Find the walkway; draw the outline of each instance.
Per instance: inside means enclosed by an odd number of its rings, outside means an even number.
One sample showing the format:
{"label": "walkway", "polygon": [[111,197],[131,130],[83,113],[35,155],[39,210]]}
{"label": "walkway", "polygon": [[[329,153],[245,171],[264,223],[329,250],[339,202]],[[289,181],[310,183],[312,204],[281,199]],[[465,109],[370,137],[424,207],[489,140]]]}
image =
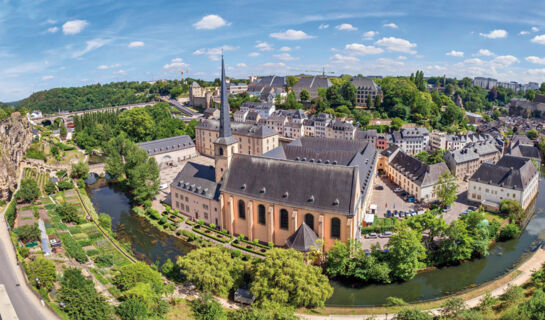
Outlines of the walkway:
{"label": "walkway", "polygon": [[[540,269],[545,262],[545,249],[541,248],[536,251],[532,257],[525,262],[514,271],[508,274],[503,278],[496,281],[500,281],[506,277],[510,277],[514,272],[519,271],[520,273],[518,276],[505,284],[491,291],[490,293],[494,298],[503,295],[510,286],[521,286],[530,280],[532,273]],[[369,319],[369,318],[381,320],[393,319],[393,314],[360,315],[335,315],[323,316],[315,315],[297,314],[301,319],[316,320],[348,319]],[[478,306],[485,295],[484,294],[474,298],[465,301],[465,308],[473,308]],[[428,310],[429,313],[436,316],[441,314],[441,308],[436,308],[434,309]],[[414,307],[418,307],[418,305],[414,305]],[[363,307],[361,310],[365,310]]]}

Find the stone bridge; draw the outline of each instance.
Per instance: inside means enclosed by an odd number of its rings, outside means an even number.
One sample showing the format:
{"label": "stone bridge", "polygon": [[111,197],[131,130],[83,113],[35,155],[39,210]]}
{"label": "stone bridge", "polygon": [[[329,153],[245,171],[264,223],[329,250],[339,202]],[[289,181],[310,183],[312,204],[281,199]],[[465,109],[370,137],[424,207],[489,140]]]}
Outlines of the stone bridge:
{"label": "stone bridge", "polygon": [[152,104],[151,102],[149,103],[145,103],[126,105],[109,107],[103,108],[86,110],[66,113],[54,114],[48,114],[41,118],[30,119],[37,123],[42,123],[46,121],[51,121],[52,123],[55,119],[60,118],[67,122],[68,119],[76,116],[80,116],[84,114],[102,112],[120,110],[130,110],[134,108],[146,106]]}

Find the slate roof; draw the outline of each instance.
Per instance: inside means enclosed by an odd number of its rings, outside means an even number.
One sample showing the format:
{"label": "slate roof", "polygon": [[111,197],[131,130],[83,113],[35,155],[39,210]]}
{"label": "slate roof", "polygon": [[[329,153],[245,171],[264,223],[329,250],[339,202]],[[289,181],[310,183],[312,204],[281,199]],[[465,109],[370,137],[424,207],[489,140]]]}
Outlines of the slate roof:
{"label": "slate roof", "polygon": [[357,130],[356,133],[356,139],[367,140],[373,138],[377,138],[377,136],[378,134],[376,129],[366,130],[368,131]]}
{"label": "slate roof", "polygon": [[317,76],[314,76],[310,77],[302,77],[293,87],[294,90],[301,90],[306,89],[310,91],[312,89],[322,88],[326,88],[326,89],[332,86],[332,84],[328,78],[327,77]]}
{"label": "slate roof", "polygon": [[195,194],[209,199],[218,200],[220,193],[220,184],[215,183],[215,170],[213,166],[208,166],[188,161],[172,182],[170,186],[174,188]]}
{"label": "slate roof", "polygon": [[271,108],[275,107],[274,103],[262,102],[248,101],[246,101],[242,103],[240,107],[246,107],[250,109],[267,110],[271,109]]}
{"label": "slate roof", "polygon": [[530,159],[526,158],[509,155],[504,155],[496,164],[484,163],[481,166],[473,175],[469,180],[487,184],[517,190],[524,190],[530,182],[538,173],[536,168]]}
{"label": "slate roof", "polygon": [[534,99],[533,102],[536,103],[545,103],[545,95],[542,95],[536,94]]}
{"label": "slate roof", "polygon": [[359,168],[336,165],[331,165],[269,158],[240,154],[234,154],[222,191],[265,201],[303,208],[349,215],[353,215],[355,210],[358,191],[355,187]]}
{"label": "slate roof", "polygon": [[247,116],[246,119],[247,120],[253,120],[253,121],[257,120],[258,116],[260,116],[260,114],[256,111],[252,111],[254,110],[250,111],[249,111]]}
{"label": "slate roof", "polygon": [[377,85],[372,79],[368,78],[356,77],[354,77],[350,80],[356,88],[360,88],[366,90],[370,90],[377,91],[381,90],[380,86]]}
{"label": "slate roof", "polygon": [[[229,125],[231,125],[232,134],[237,134],[246,136],[259,137],[263,138],[279,134],[271,129],[263,125],[253,124],[249,123],[233,122]],[[219,130],[219,120],[208,119],[203,121],[195,128],[217,131]]]}
{"label": "slate roof", "polygon": [[329,125],[332,129],[342,131],[349,131],[354,130],[355,127],[354,127],[352,123],[348,123],[343,121],[335,120],[333,120]]}
{"label": "slate roof", "polygon": [[511,137],[511,145],[513,146],[517,145],[521,145],[534,146],[534,142],[525,135],[515,135]]}
{"label": "slate roof", "polygon": [[416,184],[421,187],[425,187],[433,185],[437,182],[442,173],[449,170],[446,164],[442,162],[430,165],[426,164],[415,158],[408,155],[401,151],[400,151],[395,154],[389,165],[393,167],[399,172]]}
{"label": "slate roof", "polygon": [[510,150],[509,154],[515,156],[523,157],[528,158],[532,158],[540,160],[541,159],[541,155],[540,154],[539,149],[533,146],[522,145],[518,145],[511,149]]}
{"label": "slate roof", "polygon": [[291,236],[287,238],[286,243],[288,247],[302,252],[306,252],[310,251],[312,247],[317,248],[317,241],[318,237],[314,231],[304,222],[300,226]]}
{"label": "slate roof", "polygon": [[187,149],[195,146],[191,138],[187,135],[182,135],[178,136],[145,142],[137,144],[141,147],[151,156],[159,154]]}
{"label": "slate roof", "polygon": [[478,143],[470,145],[466,148],[460,149],[453,151],[447,151],[444,156],[446,160],[447,159],[452,158],[453,161],[458,164],[473,161],[479,160],[483,156],[499,152],[494,143],[490,142],[486,142],[484,143]]}

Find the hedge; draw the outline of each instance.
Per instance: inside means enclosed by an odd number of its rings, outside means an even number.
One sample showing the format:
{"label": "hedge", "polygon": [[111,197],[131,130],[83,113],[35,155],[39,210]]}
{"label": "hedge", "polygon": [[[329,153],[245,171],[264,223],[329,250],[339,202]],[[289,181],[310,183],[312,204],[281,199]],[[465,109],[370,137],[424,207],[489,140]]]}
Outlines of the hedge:
{"label": "hedge", "polygon": [[195,226],[194,228],[193,226],[193,231],[200,234],[205,236],[207,237],[223,243],[227,243],[232,240],[230,239],[222,239],[215,236],[211,234],[209,234],[200,230],[201,229],[197,226]]}
{"label": "hedge", "polygon": [[272,248],[266,245],[263,245],[259,243],[254,243],[253,241],[245,240],[238,239],[239,241],[249,244],[253,245],[266,249],[270,249]]}
{"label": "hedge", "polygon": [[13,200],[12,200],[9,205],[5,212],[5,218],[7,221],[11,229],[12,228],[13,228],[15,220],[16,214],[16,202]]}
{"label": "hedge", "polygon": [[361,234],[376,233],[382,233],[386,231],[393,231],[395,228],[395,226],[378,226],[372,225],[374,226],[363,227],[361,232],[363,233]]}
{"label": "hedge", "polygon": [[241,245],[237,243],[234,243],[237,241],[235,241],[231,243],[232,246],[248,252],[250,252],[264,257],[265,253],[256,251],[256,250],[250,248],[246,248],[246,247]]}
{"label": "hedge", "polygon": [[66,233],[59,233],[58,235],[64,248],[65,248],[69,256],[70,256],[80,263],[84,263],[88,261],[88,257],[87,256],[83,250],[80,244],[75,241],[70,234]]}

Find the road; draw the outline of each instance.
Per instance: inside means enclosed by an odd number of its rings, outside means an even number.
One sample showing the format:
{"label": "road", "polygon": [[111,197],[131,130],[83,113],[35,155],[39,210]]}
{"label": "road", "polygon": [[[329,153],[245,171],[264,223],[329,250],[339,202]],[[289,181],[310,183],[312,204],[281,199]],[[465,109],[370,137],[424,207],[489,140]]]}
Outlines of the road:
{"label": "road", "polygon": [[5,210],[0,215],[0,284],[4,285],[13,306],[20,320],[60,320],[58,316],[42,305],[40,300],[32,292],[30,288],[26,285],[22,271],[17,265],[17,258],[12,246],[7,225],[4,218]]}
{"label": "road", "polygon": [[190,116],[194,117],[200,115],[199,113],[192,110],[191,109],[184,106],[174,99],[161,97],[161,98],[173,106],[178,109],[182,112]]}

